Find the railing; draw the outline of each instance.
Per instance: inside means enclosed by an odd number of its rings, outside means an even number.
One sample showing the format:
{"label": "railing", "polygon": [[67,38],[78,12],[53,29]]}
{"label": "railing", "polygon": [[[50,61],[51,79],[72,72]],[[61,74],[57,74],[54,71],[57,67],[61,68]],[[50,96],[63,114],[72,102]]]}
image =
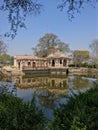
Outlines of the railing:
{"label": "railing", "polygon": [[50,68],[44,67],[34,67],[36,68],[30,67],[23,67],[22,70],[48,70]]}

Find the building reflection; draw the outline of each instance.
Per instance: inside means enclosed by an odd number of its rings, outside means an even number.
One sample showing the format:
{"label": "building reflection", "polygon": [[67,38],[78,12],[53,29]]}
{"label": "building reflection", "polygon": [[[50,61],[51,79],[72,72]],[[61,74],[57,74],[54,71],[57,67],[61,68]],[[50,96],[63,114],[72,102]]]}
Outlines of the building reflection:
{"label": "building reflection", "polygon": [[31,90],[31,91],[33,90],[35,91],[31,94],[34,96],[38,99],[39,104],[40,104],[46,108],[50,109],[54,109],[57,106],[58,102],[59,104],[62,97],[63,99],[64,94],[65,96],[68,90],[68,78],[66,77],[61,78],[47,77],[42,77],[30,78],[18,77],[14,79],[15,85],[15,87],[19,93],[20,90],[21,92]]}
{"label": "building reflection", "polygon": [[71,76],[59,77],[34,77],[30,78],[24,77],[15,77],[14,79],[15,87],[17,91],[17,96],[23,98],[25,100],[31,99],[33,95],[36,99],[36,103],[41,105],[41,106],[46,108],[48,109],[52,109],[52,110],[56,108],[59,104],[66,103],[66,95],[69,94],[70,96],[71,92],[75,92],[76,93],[85,91],[91,87],[93,86],[93,81],[95,81],[95,79],[91,78],[87,78],[83,76],[74,76],[69,75]]}
{"label": "building reflection", "polygon": [[66,78],[58,78],[44,77],[29,78],[19,77],[15,78],[17,77],[15,77],[14,81],[16,89],[17,88],[18,89],[22,89],[37,88],[43,88],[58,89],[63,89],[67,88],[68,82],[68,78],[64,77]]}

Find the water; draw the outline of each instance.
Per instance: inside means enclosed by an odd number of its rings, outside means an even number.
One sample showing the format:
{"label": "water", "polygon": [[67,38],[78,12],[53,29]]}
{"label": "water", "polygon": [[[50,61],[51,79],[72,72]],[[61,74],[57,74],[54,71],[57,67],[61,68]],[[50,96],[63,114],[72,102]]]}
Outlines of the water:
{"label": "water", "polygon": [[53,110],[60,106],[58,105],[60,104],[64,104],[67,102],[66,97],[66,95],[70,95],[74,92],[75,93],[81,92],[85,92],[88,89],[92,87],[93,87],[94,82],[98,79],[94,78],[93,78],[77,75],[71,75],[67,76],[51,76],[33,77],[35,76],[31,77],[12,77],[13,78],[8,80],[4,80],[0,82],[0,86],[8,86],[8,87],[11,92],[14,88],[14,92],[16,96],[21,98],[22,99],[26,101],[31,101],[33,96],[35,97],[35,101],[37,106],[41,108],[47,117],[52,118],[53,118]]}

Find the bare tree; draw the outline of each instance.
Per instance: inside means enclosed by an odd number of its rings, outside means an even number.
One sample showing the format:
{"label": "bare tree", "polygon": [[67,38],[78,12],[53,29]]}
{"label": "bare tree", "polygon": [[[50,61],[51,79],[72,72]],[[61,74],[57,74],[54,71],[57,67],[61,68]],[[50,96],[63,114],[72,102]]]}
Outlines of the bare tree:
{"label": "bare tree", "polygon": [[7,47],[6,43],[3,42],[1,38],[0,39],[0,55],[5,54],[7,51]]}
{"label": "bare tree", "polygon": [[98,39],[95,39],[89,46],[89,47],[94,55],[98,54]]}
{"label": "bare tree", "polygon": [[92,52],[91,55],[92,61],[95,66],[98,66],[98,39],[96,39],[89,45],[89,49],[90,48]]}

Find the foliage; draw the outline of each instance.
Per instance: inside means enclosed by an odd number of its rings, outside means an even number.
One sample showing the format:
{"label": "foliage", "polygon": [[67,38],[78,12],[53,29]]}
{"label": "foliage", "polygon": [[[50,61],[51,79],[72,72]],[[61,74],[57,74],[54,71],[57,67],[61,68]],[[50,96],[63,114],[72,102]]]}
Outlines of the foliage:
{"label": "foliage", "polygon": [[70,64],[67,66],[71,67],[75,67],[75,65],[74,64]]}
{"label": "foliage", "polygon": [[[6,11],[8,14],[8,21],[10,25],[10,32],[8,32],[4,35],[13,39],[17,34],[18,29],[21,28],[26,28],[25,22],[26,18],[29,14],[39,14],[41,12],[42,6],[41,2],[37,2],[37,0],[2,0],[0,4],[0,10],[2,11]],[[70,19],[74,18],[75,14],[80,12],[83,7],[86,7],[86,5],[93,5],[93,7],[95,7],[97,2],[98,2],[98,0],[84,0],[86,1],[80,0],[61,0],[61,3],[56,7],[62,11],[65,10],[66,13],[67,11],[68,16]]]}
{"label": "foliage", "polygon": [[81,66],[82,63],[87,61],[89,58],[89,51],[81,50],[77,50],[73,52],[73,60],[75,64],[75,66]]}
{"label": "foliage", "polygon": [[14,60],[13,56],[11,56],[5,53],[6,54],[2,54],[0,57],[0,63],[4,65],[10,65],[8,64],[13,65],[13,60]]}
{"label": "foliage", "polygon": [[93,88],[92,88],[84,93],[80,93],[79,95],[75,95],[74,93],[74,96],[69,97],[68,102],[67,104],[63,105],[55,111],[55,115],[54,120],[52,124],[53,130],[97,130],[98,128],[98,122],[97,124],[98,120],[98,85]]}
{"label": "foliage", "polygon": [[86,63],[84,63],[80,66],[82,67],[91,68],[95,68],[95,65]]}
{"label": "foliage", "polygon": [[48,33],[50,34],[45,34],[44,36],[39,39],[39,43],[33,48],[31,49],[34,51],[35,55],[39,56],[40,57],[45,57],[49,54],[47,53],[52,53],[56,51],[57,49],[63,52],[68,52],[70,50],[68,44],[65,43],[61,41],[58,37],[59,36],[54,35],[56,34]]}
{"label": "foliage", "polygon": [[62,12],[63,10],[68,13],[68,16],[70,20],[75,17],[76,12],[77,13],[80,13],[81,9],[83,9],[83,8],[87,6],[85,5],[90,5],[94,7],[95,7],[97,2],[98,2],[98,0],[62,0],[62,3],[59,4],[58,7]]}
{"label": "foliage", "polygon": [[46,119],[43,114],[41,110],[39,110],[36,106],[34,102],[34,100],[33,100],[29,103],[27,103],[18,98],[13,96],[13,95],[10,94],[0,93],[0,130],[2,129],[3,130],[32,130],[30,129],[35,130],[44,130],[45,125],[46,121]]}
{"label": "foliage", "polygon": [[0,7],[1,12],[2,11],[6,11],[8,14],[8,20],[10,24],[10,32],[9,32],[4,35],[9,37],[10,35],[12,39],[16,36],[17,32],[18,29],[21,28],[25,28],[25,20],[27,16],[27,15],[32,14],[39,14],[41,10],[42,5],[35,0],[2,0]]}

